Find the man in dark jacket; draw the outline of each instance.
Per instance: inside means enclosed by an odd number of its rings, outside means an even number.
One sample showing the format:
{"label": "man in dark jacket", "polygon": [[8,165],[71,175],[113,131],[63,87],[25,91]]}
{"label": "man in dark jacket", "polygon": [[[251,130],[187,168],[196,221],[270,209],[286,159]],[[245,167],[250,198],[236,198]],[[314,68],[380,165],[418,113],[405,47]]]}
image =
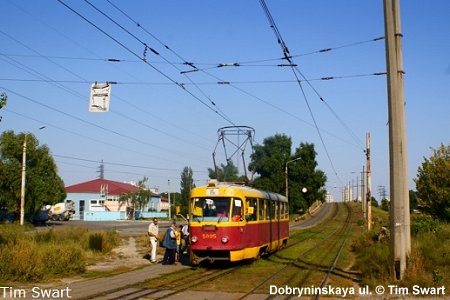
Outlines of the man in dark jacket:
{"label": "man in dark jacket", "polygon": [[163,259],[162,264],[165,265],[175,264],[175,255],[177,247],[176,240],[175,229],[176,231],[176,222],[173,222],[173,224],[167,230],[164,236],[163,244],[166,250]]}

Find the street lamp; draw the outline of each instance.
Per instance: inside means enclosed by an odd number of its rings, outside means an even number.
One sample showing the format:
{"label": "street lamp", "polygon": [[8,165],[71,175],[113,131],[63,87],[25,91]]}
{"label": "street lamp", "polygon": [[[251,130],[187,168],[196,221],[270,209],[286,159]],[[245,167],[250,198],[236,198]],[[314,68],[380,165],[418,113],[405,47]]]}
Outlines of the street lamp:
{"label": "street lamp", "polygon": [[290,163],[298,160],[302,158],[301,157],[297,157],[299,158],[296,158],[292,160],[287,161],[285,167],[285,180],[286,188],[286,192],[285,195],[287,200],[288,198],[288,164]]}
{"label": "street lamp", "polygon": [[[25,133],[24,138],[23,146],[22,161],[22,170],[21,187],[21,191],[20,212],[20,225],[24,225],[25,204],[25,193],[26,173],[26,165],[27,145],[27,139],[28,133]],[[43,129],[47,126],[43,126],[39,127],[39,131]]]}

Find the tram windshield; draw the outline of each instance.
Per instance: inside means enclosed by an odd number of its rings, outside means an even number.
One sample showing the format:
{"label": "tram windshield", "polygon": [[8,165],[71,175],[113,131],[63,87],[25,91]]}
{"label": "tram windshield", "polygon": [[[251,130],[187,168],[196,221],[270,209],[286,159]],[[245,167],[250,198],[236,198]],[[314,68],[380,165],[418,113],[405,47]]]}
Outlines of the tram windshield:
{"label": "tram windshield", "polygon": [[217,221],[215,222],[230,221],[230,216],[231,198],[227,197],[216,197],[212,198],[193,198],[192,220],[200,222],[205,221]]}

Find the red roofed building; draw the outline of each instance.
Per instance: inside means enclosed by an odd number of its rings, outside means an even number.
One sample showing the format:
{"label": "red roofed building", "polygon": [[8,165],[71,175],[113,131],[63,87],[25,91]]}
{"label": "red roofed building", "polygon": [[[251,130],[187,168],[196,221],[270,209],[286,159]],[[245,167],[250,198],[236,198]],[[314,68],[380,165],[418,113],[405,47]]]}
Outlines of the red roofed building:
{"label": "red roofed building", "polygon": [[[106,220],[129,219],[133,219],[135,214],[135,208],[129,199],[124,199],[123,195],[129,193],[136,193],[140,191],[138,187],[131,184],[99,178],[89,181],[65,187],[67,196],[66,201],[73,201],[75,205],[75,213],[72,219],[89,220]],[[160,195],[152,193],[151,198],[138,214],[139,217],[163,217],[166,215],[161,215],[161,199]]]}
{"label": "red roofed building", "polygon": [[66,193],[97,193],[102,192],[106,186],[108,190],[106,194],[118,196],[123,193],[134,192],[139,192],[139,188],[133,185],[126,183],[119,182],[110,180],[102,179],[101,178],[69,186],[65,188]]}

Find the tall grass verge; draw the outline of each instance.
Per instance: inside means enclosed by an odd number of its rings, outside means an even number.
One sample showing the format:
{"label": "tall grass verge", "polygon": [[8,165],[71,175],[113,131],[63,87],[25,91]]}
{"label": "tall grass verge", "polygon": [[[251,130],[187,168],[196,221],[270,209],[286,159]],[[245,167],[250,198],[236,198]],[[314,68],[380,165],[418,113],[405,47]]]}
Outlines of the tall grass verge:
{"label": "tall grass verge", "polygon": [[[411,287],[414,285],[419,285],[425,287],[450,286],[450,224],[441,224],[430,216],[424,215],[413,215],[411,219],[411,252],[408,258],[407,267],[403,280],[396,283],[400,286]],[[356,262],[353,268],[362,272],[362,284],[367,284],[373,287],[380,284],[392,284],[391,271],[391,262],[389,246],[390,234],[386,224],[384,228],[376,227],[370,232],[365,233],[353,242],[352,247],[356,255]]]}
{"label": "tall grass verge", "polygon": [[[121,242],[118,234],[112,231],[108,232],[97,232],[91,233],[87,229],[81,228],[48,229],[37,232],[33,231],[27,231],[23,227],[13,224],[0,225],[0,279],[7,280],[32,282],[72,275],[81,274],[85,271],[87,257],[106,254]],[[92,244],[92,240],[97,241]]]}

